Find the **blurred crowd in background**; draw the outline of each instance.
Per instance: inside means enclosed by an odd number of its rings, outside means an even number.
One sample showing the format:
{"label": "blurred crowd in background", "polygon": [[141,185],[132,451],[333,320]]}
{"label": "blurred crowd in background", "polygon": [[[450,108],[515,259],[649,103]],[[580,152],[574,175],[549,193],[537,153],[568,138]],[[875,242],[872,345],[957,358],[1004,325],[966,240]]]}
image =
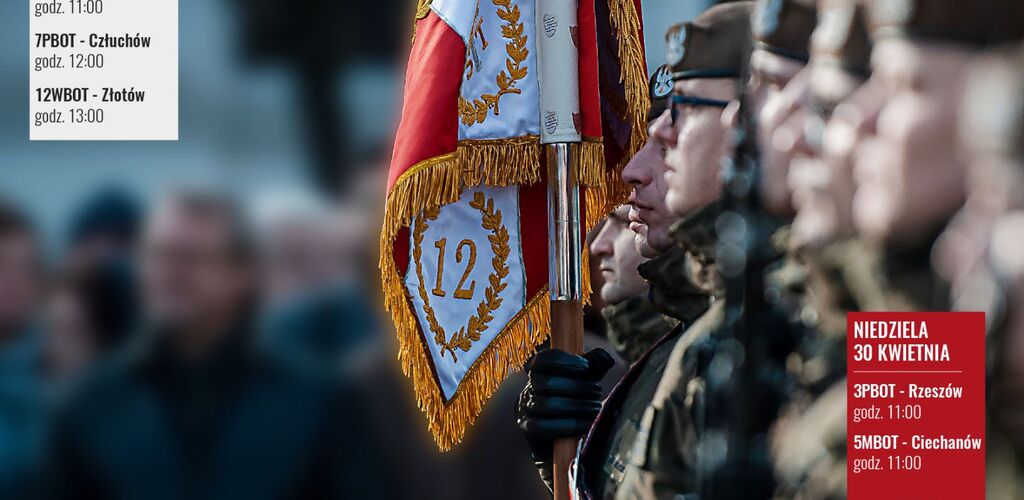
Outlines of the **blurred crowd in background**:
{"label": "blurred crowd in background", "polygon": [[[512,376],[490,402],[462,445],[446,455],[438,453],[398,364],[389,322],[380,310],[377,248],[387,163],[415,2],[381,2],[357,6],[323,0],[181,0],[181,140],[173,143],[30,143],[27,139],[27,6],[11,2],[0,5],[0,30],[15,41],[1,46],[0,106],[0,498],[373,498],[518,499],[549,498],[513,415],[526,375]],[[799,62],[756,52],[748,92],[761,121],[756,133],[767,184],[762,185],[765,209],[791,226],[786,256],[813,256],[808,288],[818,279],[830,285],[866,252],[860,243],[876,244],[884,252],[872,270],[911,270],[952,283],[952,293],[929,282],[913,291],[941,292],[943,307],[880,292],[854,306],[867,310],[929,308],[989,311],[992,353],[990,376],[1001,375],[994,388],[1012,396],[1019,362],[1014,357],[1019,321],[1010,291],[1020,263],[1020,94],[1020,49],[985,55],[953,44],[901,52],[899,45],[868,63],[871,48],[847,42],[836,48],[821,43]],[[786,367],[802,386],[778,442],[780,476],[805,486],[808,448],[829,458],[822,498],[843,497],[845,465],[836,411],[824,417],[808,408],[843,406],[845,364],[835,354],[846,338],[838,317],[853,308],[848,296],[814,295],[786,311],[819,332]],[[650,207],[633,197],[646,222],[621,209],[604,226],[607,238],[592,249],[596,291],[610,272],[674,250],[667,228],[694,207],[666,206],[664,173],[633,170],[625,180],[654,199]],[[652,114],[652,142],[639,163],[665,166],[666,151],[689,155],[675,116],[701,106],[723,110],[737,95],[732,87],[693,102],[661,94],[663,114]],[[665,29],[701,13],[711,1],[643,1],[650,74],[666,59]],[[608,322],[595,312],[612,301],[597,295],[585,321],[591,345],[609,344],[630,362],[651,346],[616,343],[636,321]],[[713,245],[680,251],[688,255],[652,271],[651,290],[680,290],[686,265]],[[998,432],[1017,436],[1020,397],[993,397]],[[626,257],[632,222],[659,252]],[[690,195],[721,195],[719,171],[703,168],[712,189],[691,188]],[[602,385],[605,394],[626,366],[619,358]],[[726,293],[709,270],[704,294]],[[1010,438],[1005,463],[1014,463],[1021,444]],[[633,295],[646,295],[648,283],[635,275]],[[942,36],[960,35],[956,12]],[[817,63],[853,59],[862,63],[854,68]],[[973,102],[958,115],[969,79]],[[712,138],[720,146],[728,144],[728,126]],[[836,244],[855,241],[855,259]]]}
{"label": "blurred crowd in background", "polygon": [[[358,6],[321,0],[180,0],[180,140],[175,142],[29,142],[27,127],[28,44],[27,5],[10,2],[0,5],[0,27],[7,39],[0,54],[0,194],[0,498],[544,498],[549,495],[527,459],[528,450],[511,416],[524,377],[514,377],[489,405],[465,445],[448,454],[438,454],[397,361],[389,321],[381,312],[376,259],[386,171],[401,95],[401,82],[416,2],[390,1]],[[698,13],[708,2],[697,0],[686,6],[649,1],[655,39],[661,11]],[[155,324],[176,324],[188,341],[170,346],[153,341]],[[126,421],[107,422],[101,415],[123,409],[134,404]],[[105,477],[136,477],[113,492]]]}

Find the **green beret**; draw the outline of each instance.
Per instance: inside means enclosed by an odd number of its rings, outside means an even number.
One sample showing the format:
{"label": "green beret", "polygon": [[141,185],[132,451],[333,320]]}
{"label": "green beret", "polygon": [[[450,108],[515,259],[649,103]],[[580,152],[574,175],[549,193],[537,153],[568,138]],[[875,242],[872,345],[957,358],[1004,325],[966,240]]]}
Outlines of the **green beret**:
{"label": "green beret", "polygon": [[663,64],[656,69],[651,75],[649,83],[649,89],[651,105],[648,116],[648,122],[652,121],[662,114],[668,107],[669,100],[673,87],[671,71],[667,65]]}
{"label": "green beret", "polygon": [[869,18],[870,30],[874,40],[887,37],[899,37],[930,40],[982,46],[1020,39],[1024,36],[1024,4],[1021,0],[870,0]]}
{"label": "green beret", "polygon": [[811,0],[758,0],[755,9],[752,24],[755,47],[789,58],[805,62],[809,59],[809,41],[817,23],[817,11]]}
{"label": "green beret", "polygon": [[865,6],[861,0],[822,0],[819,6],[819,23],[812,36],[811,45],[815,60],[833,62],[846,70],[864,75],[870,73],[871,42],[867,30]]}
{"label": "green beret", "polygon": [[667,62],[674,80],[694,78],[740,78],[748,62],[753,43],[750,25],[753,3],[749,1],[720,4],[709,8],[692,21],[675,25],[669,28],[666,34],[667,52]]}

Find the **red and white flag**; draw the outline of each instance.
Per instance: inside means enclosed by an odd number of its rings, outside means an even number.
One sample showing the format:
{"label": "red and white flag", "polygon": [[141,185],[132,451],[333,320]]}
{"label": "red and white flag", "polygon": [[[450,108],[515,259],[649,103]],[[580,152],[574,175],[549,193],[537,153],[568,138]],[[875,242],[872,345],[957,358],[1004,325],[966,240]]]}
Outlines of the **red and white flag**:
{"label": "red and white flag", "polygon": [[[402,369],[413,381],[416,397],[439,447],[445,451],[458,442],[507,374],[519,369],[551,332],[549,315],[546,174],[539,137],[566,129],[581,142],[577,178],[580,182],[584,233],[629,194],[620,179],[621,167],[645,143],[648,100],[639,0],[583,0],[574,19],[535,13],[544,0],[421,0],[406,77],[404,101],[388,179],[386,212],[381,237],[381,273],[386,305],[396,324]],[[538,62],[539,37],[551,37],[567,29],[578,52],[579,112],[568,116],[542,109]],[[546,54],[545,69],[558,64],[557,55]],[[584,268],[584,292],[590,291]]]}

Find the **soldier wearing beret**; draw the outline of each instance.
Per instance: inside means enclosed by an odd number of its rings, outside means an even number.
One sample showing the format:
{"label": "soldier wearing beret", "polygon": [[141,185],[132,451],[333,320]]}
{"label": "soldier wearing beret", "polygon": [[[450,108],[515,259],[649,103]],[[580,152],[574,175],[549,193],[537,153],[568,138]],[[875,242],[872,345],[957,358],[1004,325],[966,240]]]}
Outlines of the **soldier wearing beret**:
{"label": "soldier wearing beret", "polygon": [[985,311],[988,330],[986,338],[989,353],[988,390],[988,445],[986,449],[986,498],[1001,500],[1024,497],[1024,441],[1019,416],[1024,409],[1024,305],[1024,268],[1019,261],[1019,245],[1024,239],[1024,79],[1024,45],[1014,44],[991,52],[972,65],[962,110],[961,137],[968,164],[966,202],[936,245],[936,270],[951,282],[953,310]]}
{"label": "soldier wearing beret", "polygon": [[824,137],[857,137],[863,134],[854,113],[849,113],[849,101],[860,97],[853,94],[870,94],[874,89],[861,87],[870,73],[870,42],[867,31],[863,0],[822,0],[819,7],[820,21],[811,39],[811,60],[806,69],[807,81],[803,95],[799,96],[800,110],[778,126],[783,134],[794,137],[781,152],[790,164],[788,180],[797,212],[792,227],[793,243],[795,247],[818,249],[838,239],[845,239],[853,234],[852,205],[854,186],[852,175],[853,146],[857,141],[831,141],[826,144]]}
{"label": "soldier wearing beret", "polygon": [[810,42],[810,62],[793,81],[801,87],[794,93],[798,106],[776,128],[775,135],[788,138],[778,152],[790,164],[788,178],[796,213],[787,244],[789,254],[801,263],[806,272],[806,292],[799,302],[796,317],[815,334],[805,337],[786,365],[796,385],[772,432],[771,445],[777,484],[776,498],[844,498],[846,486],[846,357],[846,313],[871,308],[872,290],[861,285],[873,265],[853,235],[852,212],[853,183],[852,174],[853,147],[823,148],[823,135],[835,133],[857,138],[858,132],[841,113],[848,100],[861,98],[858,93],[871,93],[861,86],[868,75],[870,47],[861,0],[824,0],[818,4],[819,20]]}
{"label": "soldier wearing beret", "polygon": [[726,108],[739,94],[752,50],[751,17],[754,2],[733,2],[712,7],[692,21],[672,26],[666,34],[667,56],[672,72],[673,90],[670,108],[650,126],[650,138],[664,150],[666,171],[654,173],[625,169],[623,179],[633,185],[639,214],[647,201],[642,194],[652,178],[660,177],[666,183],[665,204],[676,219],[668,231],[673,247],[665,250],[666,255],[686,254],[684,258],[674,261],[660,257],[652,260],[641,273],[654,283],[682,271],[685,283],[715,297],[722,296],[722,283],[714,266],[714,222],[720,211],[719,200],[722,194],[721,161],[731,150],[731,125],[725,117]]}
{"label": "soldier wearing beret", "polygon": [[[602,296],[612,305],[604,311],[613,332],[613,344],[633,365],[602,404],[598,382],[607,368],[607,355],[595,350],[580,357],[552,349],[539,352],[530,366],[529,382],[520,397],[517,419],[526,436],[543,479],[550,478],[550,453],[552,440],[562,437],[587,437],[576,460],[574,486],[578,498],[606,499],[619,498],[661,498],[625,489],[623,483],[638,474],[637,464],[643,463],[636,444],[647,442],[649,429],[644,423],[644,415],[658,388],[668,363],[669,355],[682,330],[677,323],[690,324],[708,308],[709,296],[698,290],[681,290],[676,280],[663,285],[641,281],[643,291],[650,287],[647,297],[637,297],[636,283],[629,279],[630,284],[613,280],[618,285],[602,288]],[[633,233],[639,223],[624,206],[612,214],[593,243],[592,249],[597,258],[611,261],[623,257],[637,265],[653,253],[645,230],[642,236]],[[649,88],[652,104],[649,118],[660,116],[667,106],[672,87],[670,70],[663,65],[651,75]],[[663,160],[655,143],[649,142],[632,158],[626,168],[664,171]],[[659,248],[670,219],[662,197],[661,205],[647,211],[653,244]],[[673,491],[690,491],[693,487],[693,470],[683,469],[680,474],[664,475]],[[619,243],[631,243],[633,255]],[[612,266],[625,273],[620,264]]]}
{"label": "soldier wearing beret", "polygon": [[970,62],[987,45],[1019,38],[1024,30],[1019,2],[1012,0],[981,0],[970,2],[951,0],[873,0],[868,13],[869,27],[874,45],[872,57],[873,71],[868,85],[877,84],[882,91],[881,108],[869,118],[867,128],[873,132],[859,152],[855,166],[856,192],[854,200],[854,221],[861,236],[875,248],[880,258],[880,271],[876,276],[888,307],[895,310],[941,310],[949,308],[945,283],[930,270],[930,252],[938,234],[946,227],[965,200],[966,161],[957,147],[957,116]]}
{"label": "soldier wearing beret", "polygon": [[[686,498],[697,491],[696,474],[697,436],[693,416],[695,400],[699,397],[700,380],[682,358],[689,348],[709,333],[720,318],[721,302],[714,303],[713,297],[721,291],[711,256],[710,222],[720,190],[717,167],[722,156],[728,152],[728,127],[721,114],[737,93],[752,45],[750,31],[751,1],[715,6],[688,23],[670,30],[669,86],[672,94],[670,108],[653,120],[652,133],[664,123],[677,128],[670,145],[657,134],[624,169],[623,180],[632,185],[629,217],[639,251],[651,260],[640,266],[641,275],[650,282],[652,304],[664,313],[681,321],[679,326],[663,338],[636,363],[605,402],[583,444],[574,469],[577,498],[624,499]],[[700,173],[699,184],[686,186],[673,198],[673,176],[677,182],[692,173]],[[672,236],[670,227],[674,222],[686,228]],[[683,176],[673,171],[672,162],[679,169],[689,169]],[[673,205],[680,202],[692,204],[685,210]]]}
{"label": "soldier wearing beret", "polygon": [[[806,73],[802,72],[809,58],[808,44],[817,21],[817,10],[813,0],[759,0],[755,8],[752,22],[754,46],[750,61],[750,78],[746,91],[750,116],[754,117],[763,172],[760,186],[762,203],[767,211],[779,217],[791,217],[793,213],[790,198],[791,194],[786,182],[789,163],[781,150],[790,147],[795,138],[778,127],[799,108],[799,96],[808,84]],[[798,75],[802,77],[790,84]]]}

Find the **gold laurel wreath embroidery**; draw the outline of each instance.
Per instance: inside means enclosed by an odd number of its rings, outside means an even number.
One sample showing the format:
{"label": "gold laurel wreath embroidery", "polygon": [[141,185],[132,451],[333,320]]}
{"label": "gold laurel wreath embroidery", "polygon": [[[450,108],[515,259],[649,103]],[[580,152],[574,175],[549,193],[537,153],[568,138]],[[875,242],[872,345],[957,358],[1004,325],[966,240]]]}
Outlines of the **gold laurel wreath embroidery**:
{"label": "gold laurel wreath embroidery", "polygon": [[496,15],[505,22],[501,27],[503,37],[508,40],[505,47],[508,56],[505,61],[507,72],[503,70],[496,76],[496,83],[498,88],[496,93],[486,93],[477,98],[470,101],[460,96],[458,105],[461,122],[468,127],[478,123],[483,123],[487,117],[489,111],[493,110],[495,116],[500,115],[499,102],[501,97],[507,94],[520,94],[522,90],[516,87],[517,83],[527,76],[528,70],[523,64],[529,53],[527,46],[527,36],[524,32],[524,26],[520,19],[520,11],[517,5],[512,5],[511,0],[492,0],[493,4],[498,7]]}
{"label": "gold laurel wreath embroidery", "polygon": [[415,42],[416,33],[417,29],[417,21],[426,18],[429,13],[432,0],[418,0],[417,4],[417,8],[414,20],[412,38],[412,42]]}
{"label": "gold laurel wreath embroidery", "polygon": [[495,210],[493,199],[487,199],[482,192],[476,192],[470,206],[480,211],[482,215],[482,227],[491,232],[488,237],[494,256],[492,260],[492,272],[489,276],[484,298],[477,306],[475,315],[470,316],[467,323],[449,338],[441,325],[437,321],[434,311],[429,302],[429,296],[424,283],[421,260],[422,254],[421,244],[427,227],[426,220],[434,221],[439,215],[439,208],[425,210],[422,217],[416,218],[413,235],[414,244],[413,255],[418,282],[418,293],[424,305],[424,312],[430,329],[434,336],[434,342],[441,347],[442,358],[446,351],[452,354],[453,362],[457,362],[456,348],[468,353],[474,342],[479,341],[482,333],[493,318],[492,313],[500,307],[503,299],[498,296],[509,286],[505,281],[509,273],[507,261],[510,253],[508,229],[503,225],[501,210]]}

